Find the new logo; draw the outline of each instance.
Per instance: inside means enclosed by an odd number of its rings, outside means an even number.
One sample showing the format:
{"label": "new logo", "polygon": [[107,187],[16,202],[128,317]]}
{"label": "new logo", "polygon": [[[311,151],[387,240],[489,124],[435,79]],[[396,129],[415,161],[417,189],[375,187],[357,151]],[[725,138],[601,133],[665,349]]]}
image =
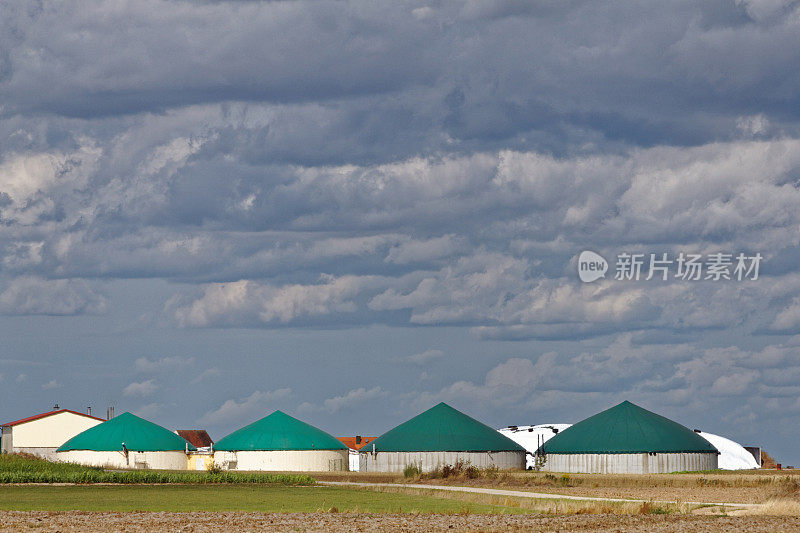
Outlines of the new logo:
{"label": "new logo", "polygon": [[588,283],[604,277],[608,267],[608,262],[600,255],[592,251],[582,251],[578,259],[578,275],[582,282]]}

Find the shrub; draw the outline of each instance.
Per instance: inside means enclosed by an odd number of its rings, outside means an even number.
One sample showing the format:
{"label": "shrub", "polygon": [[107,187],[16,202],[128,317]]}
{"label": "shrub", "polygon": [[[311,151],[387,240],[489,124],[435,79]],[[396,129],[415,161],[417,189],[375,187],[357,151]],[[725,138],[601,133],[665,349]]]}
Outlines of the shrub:
{"label": "shrub", "polygon": [[405,478],[417,478],[421,476],[422,472],[421,468],[417,465],[412,463],[412,464],[407,465],[404,469],[403,473]]}
{"label": "shrub", "polygon": [[492,466],[487,467],[482,470],[482,475],[488,479],[494,479],[498,477],[499,472],[499,468],[495,465],[490,465]]}

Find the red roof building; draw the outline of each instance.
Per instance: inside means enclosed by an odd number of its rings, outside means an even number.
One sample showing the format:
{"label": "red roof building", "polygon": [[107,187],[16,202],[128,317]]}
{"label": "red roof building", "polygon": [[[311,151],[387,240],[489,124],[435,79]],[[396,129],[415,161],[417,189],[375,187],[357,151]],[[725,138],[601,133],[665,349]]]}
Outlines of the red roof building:
{"label": "red roof building", "polygon": [[197,448],[210,447],[213,443],[213,441],[208,434],[206,430],[176,430],[175,432],[180,436],[189,442]]}
{"label": "red roof building", "polygon": [[7,423],[0,424],[0,427],[14,426],[62,413],[72,413],[72,414],[86,417],[103,422],[106,420],[88,414],[66,409],[60,409],[35,415]]}
{"label": "red roof building", "polygon": [[357,450],[366,444],[377,438],[378,437],[369,437],[355,436],[353,437],[337,437],[338,441],[339,440],[349,448],[353,450]]}

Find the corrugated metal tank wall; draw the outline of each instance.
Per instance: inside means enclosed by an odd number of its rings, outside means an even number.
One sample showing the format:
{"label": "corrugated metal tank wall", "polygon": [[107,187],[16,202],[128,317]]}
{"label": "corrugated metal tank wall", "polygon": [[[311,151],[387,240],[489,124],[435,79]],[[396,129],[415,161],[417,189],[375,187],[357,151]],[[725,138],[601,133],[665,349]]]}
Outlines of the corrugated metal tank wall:
{"label": "corrugated metal tank wall", "polygon": [[525,469],[526,463],[526,453],[522,451],[484,452],[457,452],[444,451],[440,452],[378,452],[373,455],[371,452],[361,452],[359,460],[359,472],[402,472],[407,466],[412,464],[420,467],[423,472],[429,472],[440,468],[446,465],[453,465],[460,460],[479,468],[496,467],[503,470],[512,469]]}
{"label": "corrugated metal tank wall", "polygon": [[542,470],[552,472],[575,473],[597,473],[604,474],[627,473],[645,474],[650,473],[665,473],[685,471],[695,471],[716,469],[718,464],[718,455],[713,453],[632,453],[628,454],[547,454],[545,464]]}
{"label": "corrugated metal tank wall", "polygon": [[214,456],[215,464],[224,469],[244,471],[302,471],[306,472],[345,471],[349,470],[349,450],[290,450],[268,451],[215,451]]}
{"label": "corrugated metal tank wall", "polygon": [[149,451],[141,452],[129,451],[126,458],[124,452],[112,451],[102,451],[72,450],[70,451],[56,452],[57,461],[75,463],[90,466],[94,466],[118,468],[143,468],[150,469],[187,470],[187,454],[182,451]]}

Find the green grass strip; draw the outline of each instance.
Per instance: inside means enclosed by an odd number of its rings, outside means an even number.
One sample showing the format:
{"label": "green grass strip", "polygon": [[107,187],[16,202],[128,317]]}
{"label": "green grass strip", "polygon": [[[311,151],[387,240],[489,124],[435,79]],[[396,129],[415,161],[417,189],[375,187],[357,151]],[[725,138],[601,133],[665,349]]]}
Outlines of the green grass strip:
{"label": "green grass strip", "polygon": [[284,474],[219,472],[215,473],[190,471],[185,472],[148,470],[108,471],[98,467],[88,467],[66,463],[56,463],[18,455],[5,454],[0,456],[0,484],[41,483],[68,483],[83,484],[104,483],[127,484],[163,484],[168,483],[191,484],[232,484],[236,483],[259,484],[312,485],[317,482],[312,476],[301,474]]}
{"label": "green grass strip", "polygon": [[131,512],[136,511],[175,512],[231,512],[236,511],[274,513],[312,512],[409,513],[466,514],[515,514],[529,512],[523,509],[413,494],[387,493],[353,488],[320,486],[238,485],[74,485],[56,486],[34,485],[12,485],[0,486],[0,510],[43,511]]}

